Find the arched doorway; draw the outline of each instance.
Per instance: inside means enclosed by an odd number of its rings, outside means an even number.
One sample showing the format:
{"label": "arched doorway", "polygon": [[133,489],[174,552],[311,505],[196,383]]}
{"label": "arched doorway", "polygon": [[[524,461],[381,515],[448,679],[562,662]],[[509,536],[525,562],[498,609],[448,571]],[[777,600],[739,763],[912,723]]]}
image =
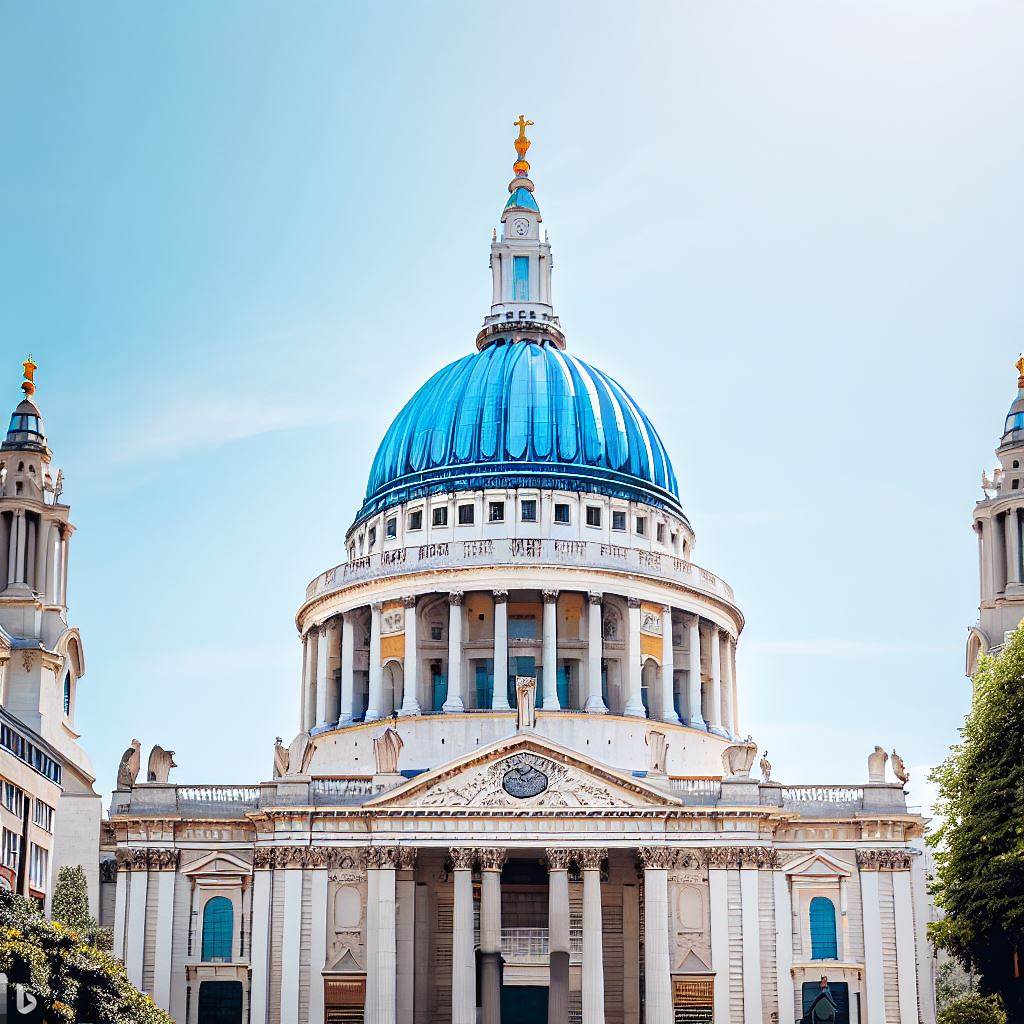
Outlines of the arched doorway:
{"label": "arched doorway", "polygon": [[386,663],[382,670],[382,713],[384,717],[389,716],[393,711],[401,706],[404,689],[404,677],[402,665],[398,660],[393,660]]}
{"label": "arched doorway", "polygon": [[642,666],[641,679],[641,699],[648,717],[651,718],[651,706],[660,707],[658,700],[660,688],[659,678],[660,668],[655,659],[648,657]]}

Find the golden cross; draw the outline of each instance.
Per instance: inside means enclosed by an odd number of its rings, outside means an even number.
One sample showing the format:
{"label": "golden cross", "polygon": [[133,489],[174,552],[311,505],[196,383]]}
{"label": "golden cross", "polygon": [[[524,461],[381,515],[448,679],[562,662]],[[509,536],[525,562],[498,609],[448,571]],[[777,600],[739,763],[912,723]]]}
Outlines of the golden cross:
{"label": "golden cross", "polygon": [[520,114],[518,119],[513,125],[519,128],[519,138],[521,139],[525,138],[525,127],[534,125],[534,121],[525,119],[524,115]]}

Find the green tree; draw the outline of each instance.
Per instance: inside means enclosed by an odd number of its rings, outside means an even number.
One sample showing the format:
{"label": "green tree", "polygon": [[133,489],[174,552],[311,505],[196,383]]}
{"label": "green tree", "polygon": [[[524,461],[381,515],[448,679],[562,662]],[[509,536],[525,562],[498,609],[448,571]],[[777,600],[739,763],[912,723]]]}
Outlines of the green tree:
{"label": "green tree", "polygon": [[64,866],[59,869],[51,905],[51,914],[53,921],[73,930],[82,932],[96,924],[89,913],[86,877],[82,866]]}
{"label": "green tree", "polygon": [[6,974],[10,983],[21,983],[38,999],[44,1019],[51,1024],[76,1024],[82,1020],[96,1024],[172,1024],[171,1018],[145,995],[132,986],[121,963],[76,932],[61,925],[47,921],[31,901],[7,891],[0,891],[0,971]]}
{"label": "green tree", "polygon": [[974,682],[974,700],[961,732],[961,740],[930,776],[938,785],[939,799],[935,810],[943,824],[929,839],[935,850],[936,876],[933,891],[943,918],[930,926],[932,940],[975,976],[982,995],[1000,995],[1010,1020],[1024,1021],[1024,983],[1019,976],[1024,969],[1024,674],[1024,629],[1016,630],[1000,656],[982,658]]}
{"label": "green tree", "polygon": [[999,1007],[995,999],[991,997],[984,997],[977,994],[968,994],[957,998],[946,1005],[938,1014],[938,1024],[1006,1024],[1007,1016]]}

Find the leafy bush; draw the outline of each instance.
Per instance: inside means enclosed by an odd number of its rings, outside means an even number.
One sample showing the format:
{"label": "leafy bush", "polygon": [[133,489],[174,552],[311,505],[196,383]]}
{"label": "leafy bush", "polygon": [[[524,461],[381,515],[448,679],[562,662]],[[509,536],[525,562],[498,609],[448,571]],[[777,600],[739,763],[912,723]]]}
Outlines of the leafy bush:
{"label": "leafy bush", "polygon": [[6,973],[10,983],[22,983],[39,1001],[44,1019],[52,1024],[75,1024],[79,1021],[89,1021],[95,1024],[172,1024],[171,1018],[129,982],[123,965],[80,933],[61,924],[48,922],[30,900],[6,891],[0,891],[0,971]]}
{"label": "leafy bush", "polygon": [[77,934],[91,945],[108,952],[112,949],[112,936],[109,929],[102,928],[89,913],[86,876],[82,866],[62,866],[58,872],[51,907],[51,916],[54,922]]}
{"label": "leafy bush", "polygon": [[974,994],[968,994],[957,998],[947,1004],[938,1015],[938,1024],[1006,1024],[1007,1018],[994,999]]}

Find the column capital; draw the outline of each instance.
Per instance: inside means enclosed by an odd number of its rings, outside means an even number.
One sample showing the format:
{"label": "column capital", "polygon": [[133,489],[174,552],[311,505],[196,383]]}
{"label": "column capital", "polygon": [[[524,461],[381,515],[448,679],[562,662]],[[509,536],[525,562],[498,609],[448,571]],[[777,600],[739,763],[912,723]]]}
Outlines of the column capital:
{"label": "column capital", "polygon": [[364,849],[363,853],[364,863],[367,869],[384,870],[396,870],[399,866],[401,848],[385,846],[372,846]]}
{"label": "column capital", "polygon": [[480,864],[481,871],[486,871],[501,872],[507,859],[507,850],[504,848],[480,848],[475,851]]}
{"label": "column capital", "polygon": [[324,621],[319,627],[319,630],[318,630],[320,638],[326,638],[328,634],[329,630],[329,625],[328,621]]}
{"label": "column capital", "polygon": [[476,860],[476,850],[472,848],[460,847],[454,847],[449,849],[449,856],[455,870],[472,870]]}
{"label": "column capital", "polygon": [[604,594],[600,592],[594,592],[592,591],[588,593],[588,601],[591,606],[600,606],[603,604]]}
{"label": "column capital", "polygon": [[415,608],[417,601],[417,595],[407,595],[402,597],[402,603],[404,608]]}
{"label": "column capital", "polygon": [[571,866],[575,858],[576,851],[570,849],[558,848],[548,848],[545,852],[545,857],[549,871],[567,871]]}
{"label": "column capital", "polygon": [[881,848],[883,849],[860,849],[856,851],[856,859],[858,867],[861,871],[901,871],[910,870],[914,854],[907,850]]}
{"label": "column capital", "polygon": [[464,595],[464,591],[450,591],[447,596],[449,605],[456,607],[463,605]]}
{"label": "column capital", "polygon": [[641,599],[634,597],[627,597],[627,604],[629,609],[639,609],[642,603]]}
{"label": "column capital", "polygon": [[666,870],[673,868],[676,863],[676,851],[666,847],[658,847],[642,846],[637,849],[636,853],[638,864],[645,870],[651,869]]}
{"label": "column capital", "polygon": [[782,866],[778,850],[770,847],[714,847],[706,850],[706,863],[709,868],[728,869],[775,869]]}
{"label": "column capital", "polygon": [[383,602],[379,600],[370,603],[370,607],[372,612],[376,612],[378,613],[382,610]]}
{"label": "column capital", "polygon": [[397,866],[398,870],[410,871],[415,868],[418,850],[414,846],[403,846],[398,847]]}
{"label": "column capital", "polygon": [[604,848],[582,848],[576,852],[576,859],[581,869],[585,871],[592,870],[600,870],[603,862],[607,857],[608,851]]}
{"label": "column capital", "polygon": [[508,590],[493,590],[492,593],[493,599],[495,604],[503,604],[507,602],[508,598]]}
{"label": "column capital", "polygon": [[671,605],[666,604],[662,606],[662,613],[671,617],[673,610]]}
{"label": "column capital", "polygon": [[546,589],[542,591],[542,599],[544,604],[554,604],[557,600],[560,592],[556,589]]}

